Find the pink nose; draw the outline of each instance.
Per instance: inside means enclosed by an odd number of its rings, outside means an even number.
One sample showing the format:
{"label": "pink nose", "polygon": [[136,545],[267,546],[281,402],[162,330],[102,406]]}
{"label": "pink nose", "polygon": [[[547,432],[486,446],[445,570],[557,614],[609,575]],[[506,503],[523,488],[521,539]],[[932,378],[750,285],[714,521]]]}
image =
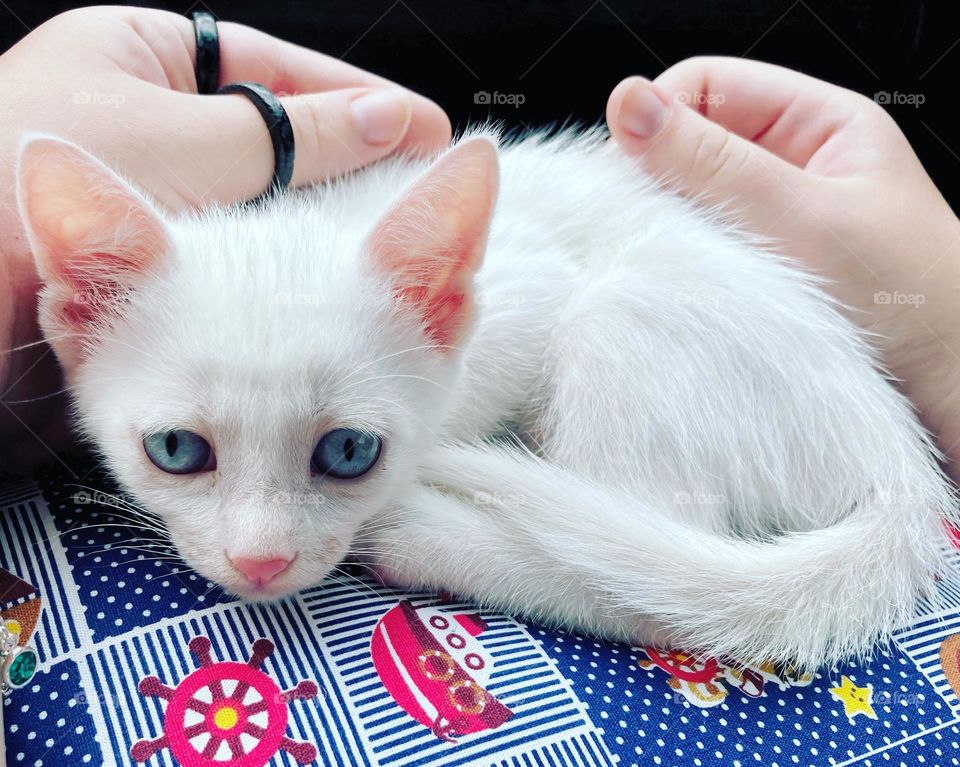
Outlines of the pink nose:
{"label": "pink nose", "polygon": [[275,558],[269,559],[239,557],[231,560],[231,565],[253,585],[265,585],[274,579],[288,568],[291,560],[284,558]]}

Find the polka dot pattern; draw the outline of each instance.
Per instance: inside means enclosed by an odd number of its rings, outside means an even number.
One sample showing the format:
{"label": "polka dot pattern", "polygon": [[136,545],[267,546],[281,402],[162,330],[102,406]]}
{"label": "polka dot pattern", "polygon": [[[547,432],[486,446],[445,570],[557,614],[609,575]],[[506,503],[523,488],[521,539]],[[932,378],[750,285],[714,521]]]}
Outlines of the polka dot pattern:
{"label": "polka dot pattern", "polygon": [[88,692],[82,689],[78,666],[72,661],[62,661],[47,671],[42,671],[35,676],[31,684],[2,699],[5,736],[8,745],[7,758],[9,767],[42,767],[46,765],[67,766],[100,765],[104,763],[100,746],[95,737],[96,730],[88,705]]}
{"label": "polka dot pattern", "polygon": [[[659,667],[641,668],[640,661],[648,658],[642,649],[613,645],[573,635],[557,635],[531,627],[572,686],[621,767],[689,765],[696,767],[715,765],[786,767],[790,765],[819,765],[844,762],[954,721],[951,710],[904,654],[895,650],[863,666],[850,663],[816,674],[810,685],[784,688],[767,681],[762,697],[751,698],[726,682],[727,696],[717,705],[705,709],[695,706],[668,684],[669,674]],[[830,694],[829,688],[837,686],[844,675],[860,687],[872,686],[877,721],[860,716],[848,720],[843,705]]]}
{"label": "polka dot pattern", "polygon": [[[960,767],[960,731],[955,713],[919,669],[915,660],[895,648],[865,664],[849,663],[816,674],[809,684],[791,686],[765,681],[762,697],[750,697],[725,678],[726,696],[701,709],[670,683],[670,676],[661,667],[649,664],[643,649],[605,643],[530,626],[528,630],[584,708],[575,710],[582,724],[584,712],[613,767],[747,765],[770,767],[840,764]],[[3,700],[9,765],[102,765],[104,751],[126,761],[132,740],[102,725],[99,733],[93,712],[109,721],[124,716],[141,735],[159,728],[141,726],[144,718],[160,714],[154,702],[143,703],[135,690],[140,677],[170,661],[170,652],[158,638],[163,632],[176,632],[177,653],[208,609],[231,601],[223,592],[189,570],[156,532],[137,528],[137,516],[127,507],[116,509],[109,493],[83,488],[110,487],[103,475],[92,473],[81,481],[54,472],[41,477],[39,482],[70,571],[62,580],[72,591],[69,606],[83,611],[83,652],[50,644],[53,663],[45,663],[32,684]],[[842,703],[831,691],[845,678],[858,689],[870,688],[876,720],[864,715],[848,716]],[[75,659],[85,654],[84,679],[95,679],[105,672],[100,653],[108,653],[117,665],[102,685],[117,688],[93,701],[82,687]],[[510,754],[491,754],[487,762],[513,766],[547,763],[526,760],[528,745],[518,740]],[[142,642],[143,669],[123,680],[131,656],[119,654],[133,639]],[[227,643],[255,612],[237,604],[238,623],[222,634]],[[305,621],[294,621],[308,642],[316,628]],[[190,672],[182,662],[164,676],[174,680]],[[452,744],[448,761],[429,762],[438,765],[461,763]],[[574,767],[581,763],[571,752],[557,764]],[[370,671],[367,694],[376,694],[378,682]],[[544,704],[542,727],[550,726],[550,706]],[[422,734],[430,748],[438,747],[428,729]],[[383,717],[397,716],[391,705],[385,704]],[[312,669],[303,667],[294,678],[310,676]],[[351,663],[367,662],[361,652]],[[242,658],[246,645],[232,653]]]}
{"label": "polka dot pattern", "polygon": [[106,477],[94,473],[80,484],[64,475],[48,474],[39,482],[64,546],[86,622],[96,638],[122,635],[134,628],[149,626],[166,618],[173,618],[232,599],[211,582],[195,573],[182,562],[159,532],[144,527],[156,524],[139,521],[137,511],[129,509],[116,489],[110,486]]}

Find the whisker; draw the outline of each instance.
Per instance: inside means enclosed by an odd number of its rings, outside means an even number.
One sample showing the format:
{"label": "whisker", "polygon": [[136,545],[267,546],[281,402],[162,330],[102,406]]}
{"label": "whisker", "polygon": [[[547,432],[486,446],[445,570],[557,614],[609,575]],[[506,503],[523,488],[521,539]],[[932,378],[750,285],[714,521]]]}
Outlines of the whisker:
{"label": "whisker", "polygon": [[333,567],[331,572],[342,578],[346,578],[364,587],[365,591],[358,588],[351,583],[345,584],[354,588],[360,594],[370,593],[376,596],[382,596],[376,588],[357,577],[345,571],[343,567],[339,564]]}
{"label": "whisker", "polygon": [[345,392],[365,383],[372,382],[382,381],[396,378],[418,380],[434,385],[448,393],[452,393],[451,390],[438,382],[425,377],[412,374],[405,374],[393,373],[374,376],[358,381],[352,381],[349,386],[342,390]]}
{"label": "whisker", "polygon": [[422,345],[411,347],[398,351],[384,355],[352,370],[345,380],[349,381],[353,376],[374,365],[384,361],[401,355],[418,351],[434,349],[443,350],[456,350],[458,347],[430,344],[422,344]]}

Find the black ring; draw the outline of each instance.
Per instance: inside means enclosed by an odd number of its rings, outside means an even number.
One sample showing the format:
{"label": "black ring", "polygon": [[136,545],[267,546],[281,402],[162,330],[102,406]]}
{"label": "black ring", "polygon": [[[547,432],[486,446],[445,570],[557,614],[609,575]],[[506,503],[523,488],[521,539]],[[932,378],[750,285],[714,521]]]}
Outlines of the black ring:
{"label": "black ring", "polygon": [[216,93],[220,80],[220,51],[218,30],[215,17],[207,11],[194,11],[191,16],[195,32],[196,44],[196,55],[195,74],[198,92],[201,96]]}
{"label": "black ring", "polygon": [[273,146],[274,156],[274,173],[269,187],[259,199],[272,195],[289,187],[293,174],[295,154],[295,146],[293,129],[288,116],[280,101],[272,91],[260,84],[252,82],[229,83],[218,90],[218,94],[237,94],[245,96],[256,107],[267,126]]}

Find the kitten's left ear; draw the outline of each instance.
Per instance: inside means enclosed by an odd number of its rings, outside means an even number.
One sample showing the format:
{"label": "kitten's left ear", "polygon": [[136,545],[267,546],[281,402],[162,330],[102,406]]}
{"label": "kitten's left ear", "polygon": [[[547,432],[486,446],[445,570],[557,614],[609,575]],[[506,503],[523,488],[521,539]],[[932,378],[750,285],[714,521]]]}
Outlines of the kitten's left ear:
{"label": "kitten's left ear", "polygon": [[468,326],[472,311],[472,279],[481,264],[498,188],[498,166],[496,149],[489,139],[479,138],[463,142],[440,159],[385,216],[368,242],[368,250],[378,268],[387,273],[399,302],[415,311],[428,336],[443,351],[455,345]]}
{"label": "kitten's left ear", "polygon": [[118,311],[123,297],[169,248],[165,225],[150,202],[101,162],[76,145],[56,138],[42,136],[30,138],[21,146],[18,171],[18,197],[20,212],[39,273],[46,285],[40,301],[42,327],[65,367],[70,369],[81,359],[84,345],[97,325]]}

